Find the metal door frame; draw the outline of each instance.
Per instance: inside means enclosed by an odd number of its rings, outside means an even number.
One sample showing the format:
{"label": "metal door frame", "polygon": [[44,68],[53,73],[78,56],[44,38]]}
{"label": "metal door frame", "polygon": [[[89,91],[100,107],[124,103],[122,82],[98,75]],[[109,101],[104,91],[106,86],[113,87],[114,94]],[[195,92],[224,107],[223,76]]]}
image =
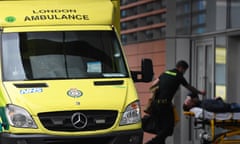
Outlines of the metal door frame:
{"label": "metal door frame", "polygon": [[[200,90],[205,90],[209,89],[207,87],[208,77],[207,75],[208,65],[209,67],[208,62],[210,62],[211,66],[210,65],[211,73],[211,79],[210,77],[211,85],[211,92],[206,91],[207,93],[205,97],[200,96],[200,98],[210,98],[214,97],[215,91],[215,47],[214,38],[210,38],[212,39],[197,39],[192,41],[191,58],[191,84],[196,87]],[[202,74],[202,84],[198,84],[198,69],[199,67],[198,62],[199,52],[198,54],[199,47],[202,47],[203,49],[203,65],[204,69],[201,71],[205,72]],[[192,144],[199,144],[199,132],[194,130],[191,133]],[[192,121],[192,123],[190,129],[194,129],[194,125]],[[211,53],[207,53],[209,52],[209,47]],[[211,59],[210,61],[206,61],[209,59]]]}

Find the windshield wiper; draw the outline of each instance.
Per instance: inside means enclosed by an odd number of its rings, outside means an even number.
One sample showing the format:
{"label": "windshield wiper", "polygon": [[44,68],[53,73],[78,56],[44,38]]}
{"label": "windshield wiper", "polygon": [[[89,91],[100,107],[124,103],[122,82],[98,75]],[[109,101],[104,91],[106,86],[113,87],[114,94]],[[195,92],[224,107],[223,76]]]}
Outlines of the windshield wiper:
{"label": "windshield wiper", "polygon": [[30,80],[55,80],[68,79],[67,77],[41,77],[37,78],[33,78]]}
{"label": "windshield wiper", "polygon": [[126,74],[118,73],[103,73],[103,76],[106,77],[126,77],[127,75]]}
{"label": "windshield wiper", "polygon": [[87,74],[79,75],[71,76],[71,75],[67,77],[41,77],[30,79],[33,80],[56,80],[71,79],[77,79],[92,78],[120,78],[127,77],[127,74],[119,73],[85,73]]}

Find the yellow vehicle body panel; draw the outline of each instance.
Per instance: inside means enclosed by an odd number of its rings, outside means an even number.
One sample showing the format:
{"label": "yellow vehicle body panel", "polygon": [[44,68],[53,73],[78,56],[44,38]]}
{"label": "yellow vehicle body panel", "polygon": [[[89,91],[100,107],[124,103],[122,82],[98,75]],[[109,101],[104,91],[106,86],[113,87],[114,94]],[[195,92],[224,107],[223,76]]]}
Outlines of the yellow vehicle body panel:
{"label": "yellow vehicle body panel", "polygon": [[97,25],[95,24],[102,25],[109,25],[113,23],[113,6],[110,0],[91,0],[91,2],[88,0],[80,0],[82,1],[76,0],[38,0],[34,1],[1,1],[0,8],[0,27],[29,26],[52,25]]}
{"label": "yellow vehicle body panel", "polygon": [[26,32],[43,31],[57,31],[66,30],[71,31],[75,30],[76,32],[76,30],[81,31],[79,30],[83,31],[100,30],[105,30],[112,31],[113,29],[113,27],[111,26],[105,25],[107,26],[103,25],[79,25],[81,26],[73,25],[67,25],[65,26],[42,26],[26,27],[8,27],[3,29],[4,34],[5,33],[16,32]]}
{"label": "yellow vehicle body panel", "polygon": [[[18,88],[17,85],[40,84],[42,83],[42,81],[28,82],[4,82],[4,86],[8,92],[8,94],[11,98],[11,102],[7,102],[19,105],[31,113],[39,128],[35,129],[22,129],[11,127],[8,131],[16,133],[42,133],[55,134],[68,135],[91,134],[96,134],[96,131],[78,132],[73,133],[65,132],[57,132],[46,130],[41,124],[38,118],[38,113],[48,112],[84,110],[115,110],[122,114],[125,109],[124,106],[132,101],[137,100],[135,96],[136,92],[133,85],[131,85],[132,81],[128,79],[124,79],[124,84],[120,85],[96,86],[93,82],[101,82],[102,80],[54,80],[45,82],[46,87],[32,88]],[[135,129],[140,126],[140,123],[135,124],[135,125],[119,127],[118,122],[120,121],[117,121],[110,129],[98,131],[101,133],[105,133],[111,131],[116,131],[130,129]],[[74,89],[79,89],[83,94],[79,97],[72,97],[68,95],[68,91]],[[120,119],[122,115],[118,115],[118,120]],[[104,80],[105,81],[113,81],[112,79]],[[115,79],[114,81],[121,80],[123,79]],[[133,89],[130,92],[129,89]]]}
{"label": "yellow vehicle body panel", "polygon": [[[37,115],[36,111],[40,113],[43,112],[63,110],[75,110],[79,109],[84,110],[86,109],[91,110],[99,109],[106,110],[110,110],[108,109],[122,111],[126,98],[128,86],[128,82],[126,79],[124,85],[95,86],[94,83],[100,80],[88,79],[83,80],[50,80],[45,82],[46,86],[33,89],[24,87],[25,88],[18,88],[17,84],[26,85],[30,82],[4,82],[4,85],[7,91],[11,98],[11,103],[16,103],[24,107],[28,110],[34,115]],[[75,97],[68,96],[67,92],[72,89],[77,89],[81,91],[82,95],[78,97],[74,98]],[[37,84],[42,82],[37,83],[35,82],[30,84]],[[103,80],[106,81],[111,81],[109,80]]]}

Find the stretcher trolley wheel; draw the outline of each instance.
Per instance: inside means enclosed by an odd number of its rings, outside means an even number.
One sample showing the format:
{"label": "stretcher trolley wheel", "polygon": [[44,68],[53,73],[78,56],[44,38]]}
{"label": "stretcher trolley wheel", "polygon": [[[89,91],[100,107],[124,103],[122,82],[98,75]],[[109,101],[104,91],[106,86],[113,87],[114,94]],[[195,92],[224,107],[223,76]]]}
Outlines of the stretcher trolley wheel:
{"label": "stretcher trolley wheel", "polygon": [[200,138],[200,143],[203,144],[212,144],[211,139],[211,138],[210,134],[206,132],[202,132],[202,134],[201,132],[199,136]]}
{"label": "stretcher trolley wheel", "polygon": [[201,140],[201,142],[199,143],[204,144],[211,144],[213,143],[205,140]]}

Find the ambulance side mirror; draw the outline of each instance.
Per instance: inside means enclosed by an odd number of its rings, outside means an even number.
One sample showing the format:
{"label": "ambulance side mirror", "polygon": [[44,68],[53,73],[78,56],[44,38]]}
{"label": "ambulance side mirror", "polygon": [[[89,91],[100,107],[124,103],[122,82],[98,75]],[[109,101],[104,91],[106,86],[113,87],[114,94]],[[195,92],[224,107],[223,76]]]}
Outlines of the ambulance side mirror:
{"label": "ambulance side mirror", "polygon": [[142,67],[141,65],[142,69],[142,81],[145,82],[151,82],[153,79],[153,75],[154,75],[153,71],[153,67],[152,60],[150,59],[143,59],[142,62]]}
{"label": "ambulance side mirror", "polygon": [[154,73],[153,72],[153,67],[152,60],[150,59],[142,59],[141,67],[141,71],[131,71],[132,77],[135,83],[136,82],[151,82],[153,78]]}

